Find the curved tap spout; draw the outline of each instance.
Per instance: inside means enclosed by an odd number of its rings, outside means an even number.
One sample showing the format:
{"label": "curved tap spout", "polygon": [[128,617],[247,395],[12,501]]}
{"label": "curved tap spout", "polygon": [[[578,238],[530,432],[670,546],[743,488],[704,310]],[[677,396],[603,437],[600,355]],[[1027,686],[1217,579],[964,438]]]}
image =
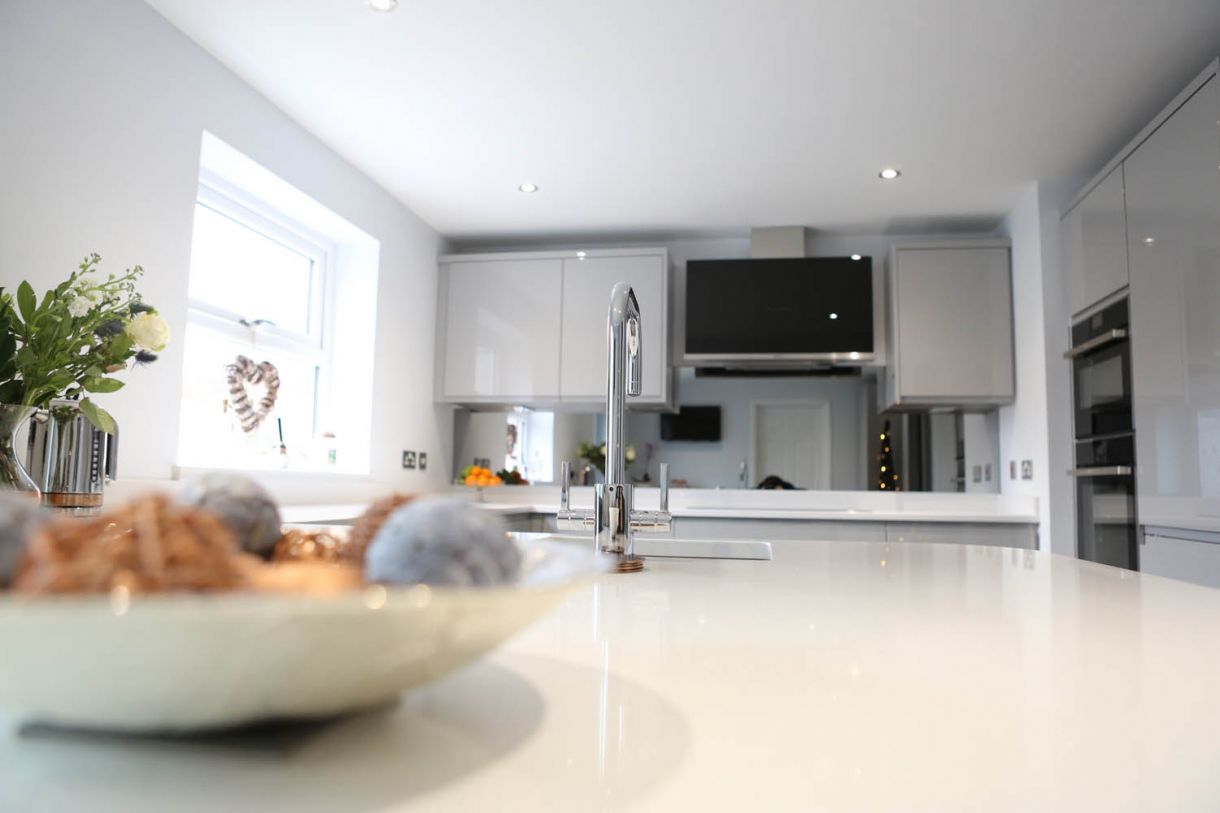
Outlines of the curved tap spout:
{"label": "curved tap spout", "polygon": [[628,482],[625,465],[624,420],[627,396],[639,396],[642,390],[641,312],[634,292],[629,283],[619,281],[612,290],[608,315],[608,350],[607,425],[606,482],[612,484],[624,484]]}

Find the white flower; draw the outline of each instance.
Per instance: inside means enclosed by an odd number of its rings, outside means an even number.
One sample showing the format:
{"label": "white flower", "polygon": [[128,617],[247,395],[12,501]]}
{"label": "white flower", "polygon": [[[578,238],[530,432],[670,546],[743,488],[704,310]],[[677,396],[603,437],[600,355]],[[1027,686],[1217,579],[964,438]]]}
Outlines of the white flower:
{"label": "white flower", "polygon": [[97,306],[103,303],[103,296],[100,290],[93,289],[84,294],[84,298],[88,300],[91,305]]}
{"label": "white flower", "polygon": [[76,297],[69,301],[68,306],[69,315],[75,318],[79,318],[88,314],[93,309],[93,304],[87,299],[83,297]]}
{"label": "white flower", "polygon": [[625,460],[628,463],[634,462],[636,458],[636,452],[633,445],[628,445],[625,450],[624,454]]}
{"label": "white flower", "polygon": [[161,352],[170,342],[170,330],[164,319],[155,313],[142,313],[133,318],[126,326],[125,333],[137,345],[150,351]]}

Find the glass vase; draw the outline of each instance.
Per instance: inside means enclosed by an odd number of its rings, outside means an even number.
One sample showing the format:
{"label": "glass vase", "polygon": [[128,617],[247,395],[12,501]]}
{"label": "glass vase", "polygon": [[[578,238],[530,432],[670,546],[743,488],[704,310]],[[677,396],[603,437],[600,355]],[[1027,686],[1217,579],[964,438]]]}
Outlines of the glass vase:
{"label": "glass vase", "polygon": [[0,404],[0,491],[24,493],[37,500],[41,495],[39,489],[22,464],[15,447],[15,437],[21,425],[34,411],[34,407],[21,405]]}

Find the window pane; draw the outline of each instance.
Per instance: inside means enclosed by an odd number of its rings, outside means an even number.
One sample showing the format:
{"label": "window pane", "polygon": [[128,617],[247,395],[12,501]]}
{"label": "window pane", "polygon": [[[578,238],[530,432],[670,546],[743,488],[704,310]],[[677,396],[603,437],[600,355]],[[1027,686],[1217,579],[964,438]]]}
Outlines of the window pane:
{"label": "window pane", "polygon": [[250,320],[265,319],[282,329],[308,335],[311,328],[310,300],[313,265],[312,259],[198,202],[195,211],[189,291],[190,299],[234,312]]}
{"label": "window pane", "polygon": [[[345,466],[342,449],[331,455],[343,440],[323,437],[337,427],[313,426],[317,389],[317,365],[314,359],[282,349],[258,347],[207,327],[188,323],[185,339],[184,378],[179,450],[179,463],[188,467],[326,469]],[[271,361],[277,368],[281,383],[275,407],[257,431],[245,433],[232,406],[226,379],[226,369],[240,353],[258,362]],[[247,392],[255,407],[266,389],[261,385],[247,385]],[[281,455],[277,419],[282,422],[287,455]]]}

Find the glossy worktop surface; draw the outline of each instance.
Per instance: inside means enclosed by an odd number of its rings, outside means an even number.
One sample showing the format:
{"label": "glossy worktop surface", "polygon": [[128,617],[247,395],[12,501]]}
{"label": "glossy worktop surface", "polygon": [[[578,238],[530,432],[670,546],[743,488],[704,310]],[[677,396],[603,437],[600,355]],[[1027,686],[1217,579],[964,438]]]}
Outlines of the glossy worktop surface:
{"label": "glossy worktop surface", "polygon": [[[670,490],[669,510],[677,518],[846,522],[918,522],[992,524],[1037,524],[1038,518],[1037,498],[1008,495],[922,492],[891,493],[872,491],[774,491],[751,489],[696,489],[674,488]],[[468,499],[505,514],[533,514],[554,515],[560,507],[560,490],[557,486],[531,485],[481,489],[451,487],[447,493]],[[286,522],[346,522],[361,514],[366,503],[289,505],[283,509]],[[659,489],[637,485],[634,502],[639,509],[652,510],[659,507]],[[573,487],[570,500],[573,508],[590,508],[594,501],[592,487]]]}
{"label": "glossy worktop surface", "polygon": [[776,542],[773,561],[651,560],[643,574],[605,576],[490,657],[408,696],[396,707],[286,734],[205,742],[89,740],[17,733],[7,724],[0,736],[0,810],[213,811],[649,810],[1078,811],[1215,811],[1220,788],[1216,764],[1220,726],[1220,591],[1028,551],[955,545]]}

